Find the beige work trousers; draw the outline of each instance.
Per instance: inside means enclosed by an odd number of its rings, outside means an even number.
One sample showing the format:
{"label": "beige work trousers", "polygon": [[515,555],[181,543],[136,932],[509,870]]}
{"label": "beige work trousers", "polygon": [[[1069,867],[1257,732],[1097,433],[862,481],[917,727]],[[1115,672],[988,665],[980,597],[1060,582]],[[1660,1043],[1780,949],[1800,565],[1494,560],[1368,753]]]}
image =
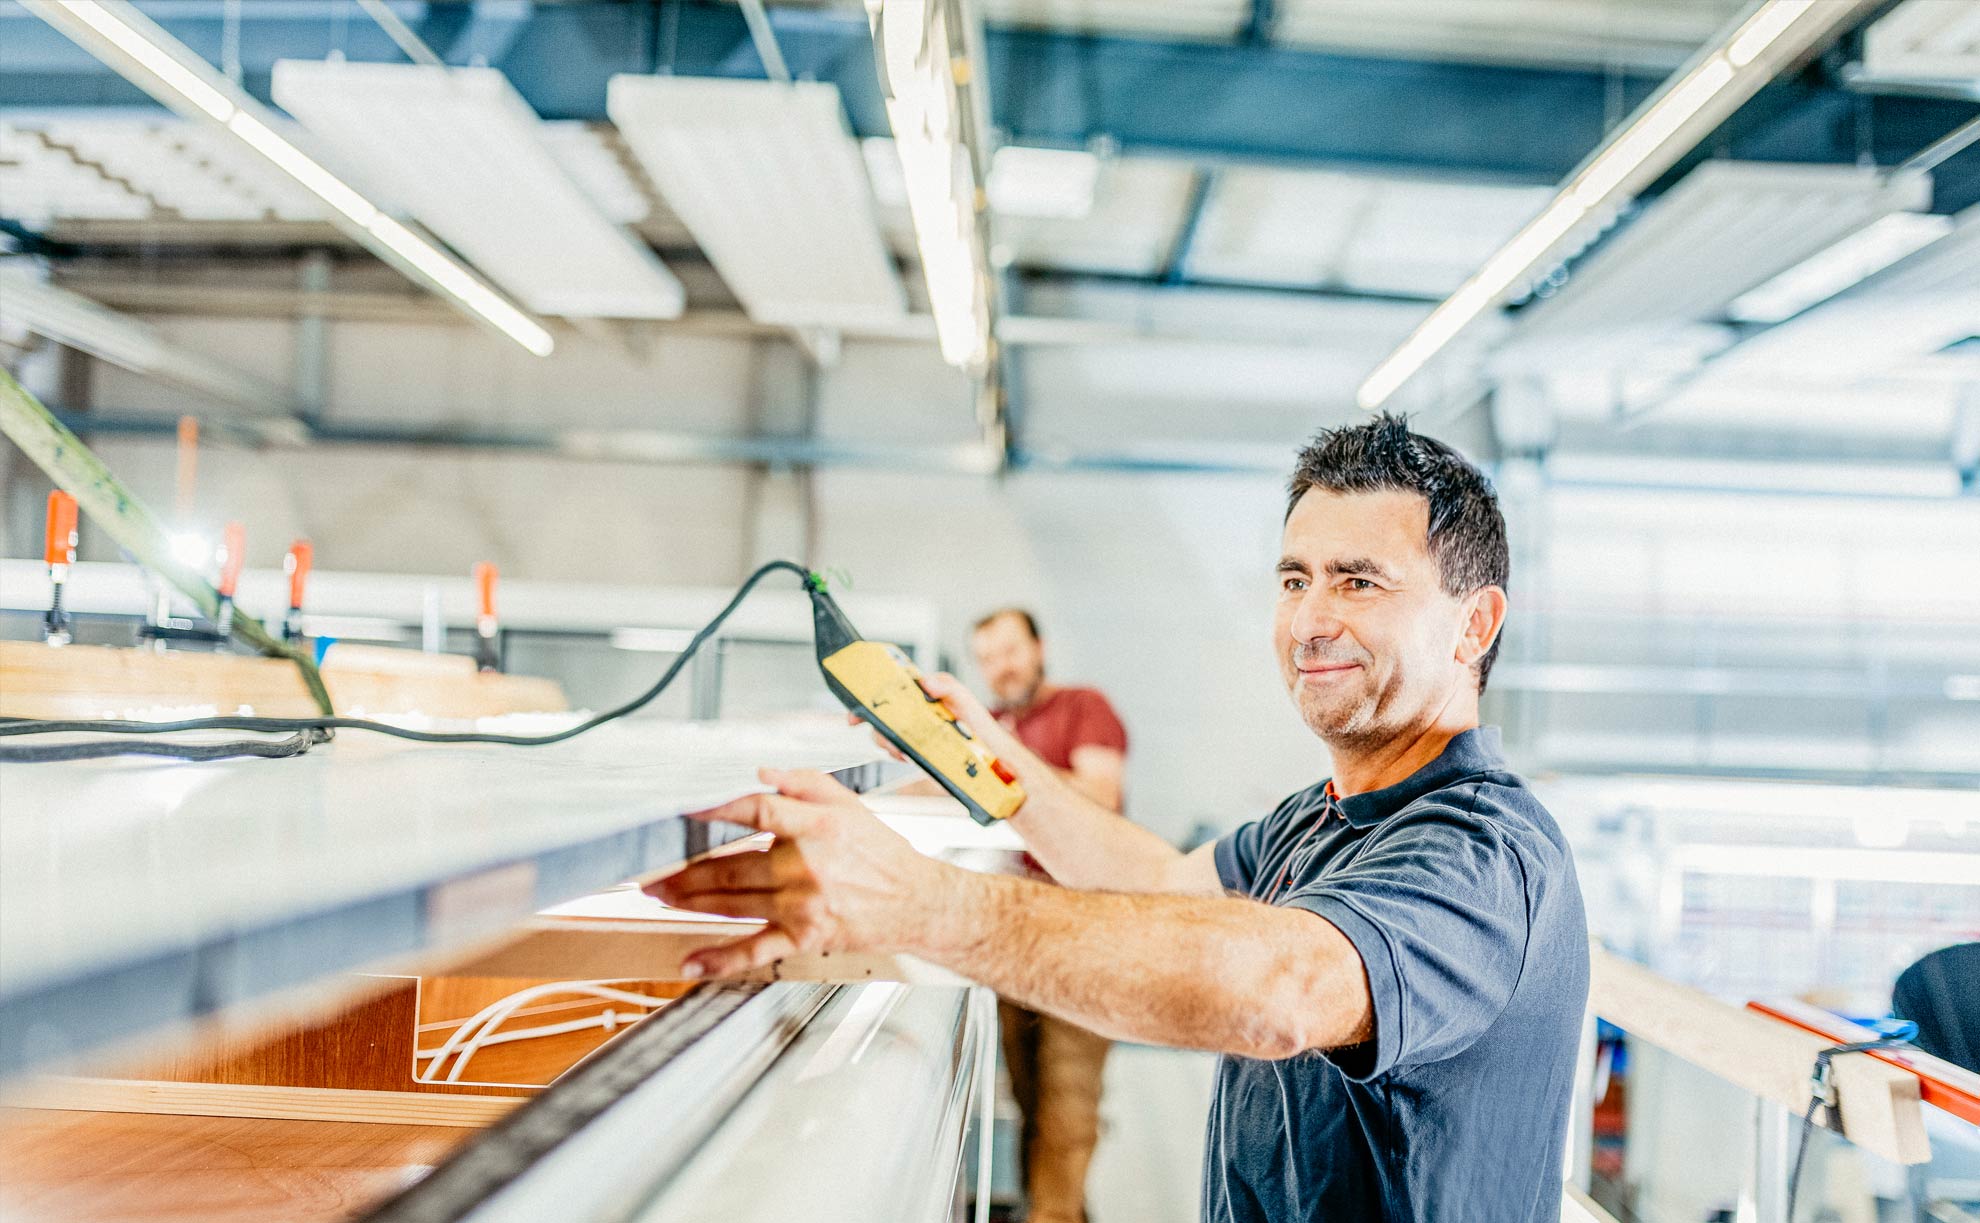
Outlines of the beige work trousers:
{"label": "beige work trousers", "polygon": [[1098,1137],[1102,1073],[1111,1041],[1055,1017],[1042,1015],[999,1000],[1003,1049],[1014,1095],[1023,1115],[1021,1150],[1029,1223],[1084,1223],[1086,1177]]}

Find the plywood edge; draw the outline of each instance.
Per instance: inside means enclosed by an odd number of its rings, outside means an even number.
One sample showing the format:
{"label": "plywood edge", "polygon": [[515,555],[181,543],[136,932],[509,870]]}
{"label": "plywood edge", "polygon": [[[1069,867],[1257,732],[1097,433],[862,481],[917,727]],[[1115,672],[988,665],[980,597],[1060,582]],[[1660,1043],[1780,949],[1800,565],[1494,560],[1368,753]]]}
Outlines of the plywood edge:
{"label": "plywood edge", "polygon": [[15,1084],[0,1096],[0,1107],[79,1111],[380,1123],[475,1128],[486,1127],[523,1102],[522,1098],[381,1091],[188,1083],[40,1075]]}

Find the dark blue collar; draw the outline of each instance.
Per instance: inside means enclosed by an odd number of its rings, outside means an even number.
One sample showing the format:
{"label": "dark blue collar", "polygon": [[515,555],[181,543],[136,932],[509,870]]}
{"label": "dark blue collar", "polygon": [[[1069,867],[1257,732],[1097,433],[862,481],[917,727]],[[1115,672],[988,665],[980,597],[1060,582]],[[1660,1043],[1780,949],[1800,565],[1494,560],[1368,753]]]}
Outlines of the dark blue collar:
{"label": "dark blue collar", "polygon": [[1339,800],[1339,807],[1347,822],[1357,827],[1367,827],[1381,822],[1423,796],[1469,776],[1506,770],[1508,766],[1502,752],[1500,730],[1496,727],[1478,727],[1463,732],[1451,739],[1440,755],[1403,781],[1382,789],[1354,795]]}

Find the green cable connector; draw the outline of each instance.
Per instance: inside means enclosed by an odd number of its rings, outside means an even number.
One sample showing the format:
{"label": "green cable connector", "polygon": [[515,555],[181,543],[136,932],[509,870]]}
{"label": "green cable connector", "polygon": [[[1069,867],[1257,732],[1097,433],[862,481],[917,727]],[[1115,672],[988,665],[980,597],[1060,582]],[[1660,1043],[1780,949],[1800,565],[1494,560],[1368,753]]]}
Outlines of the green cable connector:
{"label": "green cable connector", "polygon": [[[104,463],[5,370],[0,368],[0,430],[58,485],[75,497],[80,508],[132,557],[188,597],[208,619],[218,621],[221,595],[207,580],[173,556],[168,538],[153,514],[112,474]],[[312,658],[271,635],[250,615],[235,615],[230,636],[267,656],[285,658],[295,663],[314,703],[325,716],[334,714],[328,691]]]}

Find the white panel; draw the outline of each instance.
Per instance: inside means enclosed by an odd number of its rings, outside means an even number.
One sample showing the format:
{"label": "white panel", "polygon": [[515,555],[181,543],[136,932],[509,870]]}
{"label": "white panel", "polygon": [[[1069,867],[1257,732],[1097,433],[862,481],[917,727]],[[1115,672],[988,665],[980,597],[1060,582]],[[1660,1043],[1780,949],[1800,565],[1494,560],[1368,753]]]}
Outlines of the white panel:
{"label": "white panel", "polygon": [[607,109],[632,151],[669,206],[684,222],[753,319],[786,325],[853,326],[902,318],[906,307],[904,290],[881,235],[860,150],[847,130],[837,88],[827,84],[625,75],[610,81]]}
{"label": "white panel", "polygon": [[1357,52],[1488,62],[1632,66],[1642,68],[1676,68],[1746,6],[1746,0],[1278,0],[1274,28],[1275,42]]}
{"label": "white panel", "polygon": [[1980,77],[1980,0],[1908,0],[1869,27],[1864,36],[1862,59],[1864,73],[1874,78],[1889,80],[1960,82],[1970,88]]}
{"label": "white panel", "polygon": [[647,247],[617,226],[567,174],[547,144],[542,124],[504,77],[494,69],[448,69],[409,65],[280,60],[274,69],[274,99],[366,177],[407,206],[415,217],[533,311],[573,317],[672,318],[682,313],[683,288]]}
{"label": "white panel", "polygon": [[1235,169],[1221,173],[1191,254],[1188,272],[1192,279],[1316,286],[1441,297],[1449,293],[1551,198],[1550,188],[1448,182],[1354,173]]}
{"label": "white panel", "polygon": [[145,220],[166,218],[198,221],[317,220],[323,215],[311,199],[264,162],[240,149],[238,141],[214,129],[171,117],[94,114],[0,125],[0,211],[38,226],[53,220]]}
{"label": "white panel", "polygon": [[1377,188],[1373,178],[1339,173],[1232,168],[1220,173],[1195,238],[1186,270],[1190,279],[1313,287],[1335,282],[1352,233],[1365,222]]}
{"label": "white panel", "polygon": [[647,220],[654,208],[646,190],[621,161],[609,126],[573,121],[543,122],[542,134],[548,149],[565,171],[614,223],[631,226]]}
{"label": "white panel", "polygon": [[1149,3],[1144,0],[983,0],[982,13],[990,24],[1087,31],[1147,34],[1186,39],[1231,39],[1243,29],[1250,16],[1250,0],[1169,0],[1163,3]]}
{"label": "white panel", "polygon": [[1713,380],[1762,385],[1787,379],[1836,385],[1852,380],[1903,376],[1945,380],[1980,389],[1980,362],[1965,354],[1936,354],[1949,345],[1980,333],[1980,205],[1961,212],[1954,232],[1861,286],[1748,341],[1712,366]]}
{"label": "white panel", "polygon": [[1146,275],[1159,271],[1173,246],[1190,193],[1191,171],[1187,164],[1156,159],[1123,157],[1107,161],[1101,169],[1090,214],[1077,220],[1028,217],[997,218],[991,234],[998,253],[1018,265]]}
{"label": "white panel", "polygon": [[1923,175],[1890,176],[1872,168],[1709,161],[1699,166],[1602,247],[1575,265],[1565,289],[1522,312],[1519,330],[1521,337],[1703,321],[1721,316],[1732,299],[1887,213],[1927,206],[1931,181]]}
{"label": "white panel", "polygon": [[1357,232],[1338,274],[1343,285],[1364,290],[1441,296],[1453,291],[1552,198],[1552,188],[1388,179],[1378,184],[1366,223]]}

